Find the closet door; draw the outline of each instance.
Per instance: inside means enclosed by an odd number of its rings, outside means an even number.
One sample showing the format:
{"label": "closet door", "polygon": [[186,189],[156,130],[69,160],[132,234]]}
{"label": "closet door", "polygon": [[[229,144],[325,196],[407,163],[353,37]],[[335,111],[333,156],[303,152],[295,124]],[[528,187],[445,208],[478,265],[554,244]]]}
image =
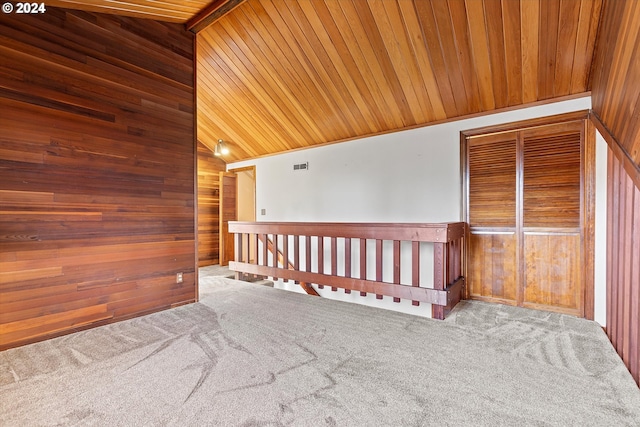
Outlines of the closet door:
{"label": "closet door", "polygon": [[469,249],[467,257],[467,280],[470,298],[585,316],[585,244],[591,244],[584,234],[586,217],[585,187],[584,174],[585,156],[582,142],[584,138],[584,119],[562,123],[468,137],[465,142],[466,214],[470,229]]}
{"label": "closet door", "polygon": [[467,201],[468,220],[470,227],[470,243],[468,261],[468,284],[471,297],[510,304],[515,304],[517,300],[518,265],[517,210],[517,134],[513,132],[475,137],[467,141]]}
{"label": "closet door", "polygon": [[522,234],[523,306],[564,312],[581,316],[584,310],[583,303],[582,267],[583,251],[582,245],[581,150],[583,127],[582,121],[523,131],[522,160],[523,167],[522,208],[523,227]]}

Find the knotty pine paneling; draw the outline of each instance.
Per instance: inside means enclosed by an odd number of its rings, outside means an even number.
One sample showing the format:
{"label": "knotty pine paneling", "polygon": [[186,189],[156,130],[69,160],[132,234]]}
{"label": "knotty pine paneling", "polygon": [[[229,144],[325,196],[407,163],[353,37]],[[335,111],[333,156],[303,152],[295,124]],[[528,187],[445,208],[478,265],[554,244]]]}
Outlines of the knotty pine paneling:
{"label": "knotty pine paneling", "polygon": [[[0,348],[5,348],[194,301],[196,297],[194,184],[195,180],[194,113],[194,37],[179,25],[48,7],[44,15],[0,15],[0,226]],[[184,283],[176,284],[177,272],[184,273]]]}
{"label": "knotty pine paneling", "polygon": [[592,81],[592,101],[593,111],[635,164],[638,171],[635,179],[636,185],[640,187],[640,135],[640,2],[632,0],[605,1],[601,21],[601,25],[594,62]]}
{"label": "knotty pine paneling", "polygon": [[409,128],[470,115],[588,92],[591,66],[602,0],[471,0],[324,0],[302,1],[274,0],[248,0],[198,34],[198,103],[201,114],[198,121],[198,137],[211,148],[220,137],[228,142],[231,152],[228,160],[233,161],[321,144]]}
{"label": "knotty pine paneling", "polygon": [[623,164],[610,149],[608,153],[608,167],[607,258],[607,333],[612,343],[639,385],[640,385],[640,219],[640,190],[634,183],[626,172]]}
{"label": "knotty pine paneling", "polygon": [[220,194],[219,181],[219,173],[226,170],[226,163],[217,157],[214,156],[211,150],[199,142],[197,151],[198,157],[198,263],[199,267],[215,264],[219,264],[219,198]]}

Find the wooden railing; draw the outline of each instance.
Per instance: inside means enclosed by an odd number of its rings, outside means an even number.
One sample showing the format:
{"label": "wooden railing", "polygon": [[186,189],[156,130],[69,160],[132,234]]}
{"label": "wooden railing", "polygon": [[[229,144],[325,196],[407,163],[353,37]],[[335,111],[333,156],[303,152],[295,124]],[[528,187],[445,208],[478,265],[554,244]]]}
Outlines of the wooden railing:
{"label": "wooden railing", "polygon": [[[379,300],[388,295],[397,303],[402,299],[411,300],[415,306],[422,302],[432,304],[432,318],[442,319],[463,296],[464,280],[462,276],[462,262],[466,224],[461,222],[428,224],[420,223],[387,224],[383,223],[285,223],[263,222],[229,222],[229,231],[235,234],[235,261],[229,263],[230,269],[236,271],[236,278],[241,279],[248,275],[278,278],[296,283],[317,284],[318,288],[329,286],[334,291],[341,287],[347,293],[359,290],[362,296],[373,292]],[[433,243],[433,287],[423,287],[421,281],[421,251],[420,244],[426,242]],[[368,258],[375,259],[375,266],[370,266],[372,279],[367,276]],[[409,284],[401,284],[401,271],[410,276]],[[392,272],[383,271],[384,266],[392,266]],[[401,259],[409,262],[409,266],[401,265]],[[339,274],[339,263],[343,272]]]}

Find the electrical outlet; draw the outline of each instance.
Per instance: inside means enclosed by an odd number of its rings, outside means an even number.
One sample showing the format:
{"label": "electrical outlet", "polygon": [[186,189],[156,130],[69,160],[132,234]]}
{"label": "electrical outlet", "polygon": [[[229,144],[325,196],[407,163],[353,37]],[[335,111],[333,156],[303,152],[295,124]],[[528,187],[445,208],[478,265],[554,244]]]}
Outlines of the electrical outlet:
{"label": "electrical outlet", "polygon": [[266,215],[266,209],[261,209],[261,215],[264,215],[262,216]]}
{"label": "electrical outlet", "polygon": [[183,274],[184,273],[180,272],[176,274],[176,283],[183,283]]}

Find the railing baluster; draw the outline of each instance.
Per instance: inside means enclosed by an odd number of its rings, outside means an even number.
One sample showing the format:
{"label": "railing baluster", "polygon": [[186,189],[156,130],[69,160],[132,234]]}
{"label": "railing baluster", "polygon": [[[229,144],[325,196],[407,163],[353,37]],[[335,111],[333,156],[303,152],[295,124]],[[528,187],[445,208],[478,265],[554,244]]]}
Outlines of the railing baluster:
{"label": "railing baluster", "polygon": [[307,235],[305,237],[305,271],[307,272],[311,272],[311,236]]}
{"label": "railing baluster", "polygon": [[[351,238],[345,238],[345,277],[351,278]],[[344,289],[346,294],[350,294],[352,290],[348,289]]]}
{"label": "railing baluster", "polygon": [[[300,269],[300,263],[299,256],[300,258],[299,247],[299,242],[300,236],[296,235],[294,237],[293,235],[294,243],[294,254],[293,269],[297,271],[301,270]],[[298,284],[300,283],[299,280],[295,280],[295,283]]]}
{"label": "railing baluster", "polygon": [[[445,290],[447,284],[446,279],[447,268],[446,261],[446,256],[447,252],[446,243],[436,242],[434,245],[434,289],[439,290]],[[432,318],[443,320],[444,318],[444,306],[432,305]]]}
{"label": "railing baluster", "polygon": [[262,260],[261,265],[266,266],[268,266],[268,235],[266,234],[261,234],[261,238],[263,243],[262,252]]}
{"label": "railing baluster", "polygon": [[[383,240],[377,238],[375,247],[376,265],[376,281],[382,282],[382,262],[383,264],[382,256]],[[383,295],[376,294],[376,299],[383,299]]]}
{"label": "railing baluster", "polygon": [[[278,235],[274,233],[272,236],[273,236],[273,244],[272,242],[273,249],[272,254],[273,262],[273,266],[276,268],[280,267],[279,266],[278,253],[279,248],[278,247]],[[277,281],[278,279],[277,277],[273,277],[274,281]]]}
{"label": "railing baluster", "polygon": [[[412,241],[412,286],[419,287],[420,281],[420,241]],[[420,301],[412,301],[412,305],[416,306],[420,306]]]}
{"label": "railing baluster", "polygon": [[[337,274],[337,238],[335,237],[331,237],[331,275],[336,276]],[[337,287],[332,287],[331,290],[335,292],[336,290],[337,292]]]}
{"label": "railing baluster", "polygon": [[[320,274],[324,274],[324,237],[322,236],[317,236],[317,243],[318,257],[317,255],[318,263],[318,273]],[[319,289],[323,289],[325,285],[319,284],[318,285]]]}
{"label": "railing baluster", "polygon": [[[367,272],[366,263],[366,239],[364,238],[360,238],[360,279],[366,279],[366,270]],[[362,296],[366,296],[368,294],[365,292],[360,292],[361,297]]]}
{"label": "railing baluster", "polygon": [[[394,284],[400,284],[400,240],[394,240],[393,243],[393,276]],[[399,303],[401,298],[394,297],[393,300],[394,302]]]}
{"label": "railing baluster", "polygon": [[285,234],[284,236],[283,234],[283,248],[282,252],[283,262],[283,267],[281,268],[289,269],[289,236]]}

